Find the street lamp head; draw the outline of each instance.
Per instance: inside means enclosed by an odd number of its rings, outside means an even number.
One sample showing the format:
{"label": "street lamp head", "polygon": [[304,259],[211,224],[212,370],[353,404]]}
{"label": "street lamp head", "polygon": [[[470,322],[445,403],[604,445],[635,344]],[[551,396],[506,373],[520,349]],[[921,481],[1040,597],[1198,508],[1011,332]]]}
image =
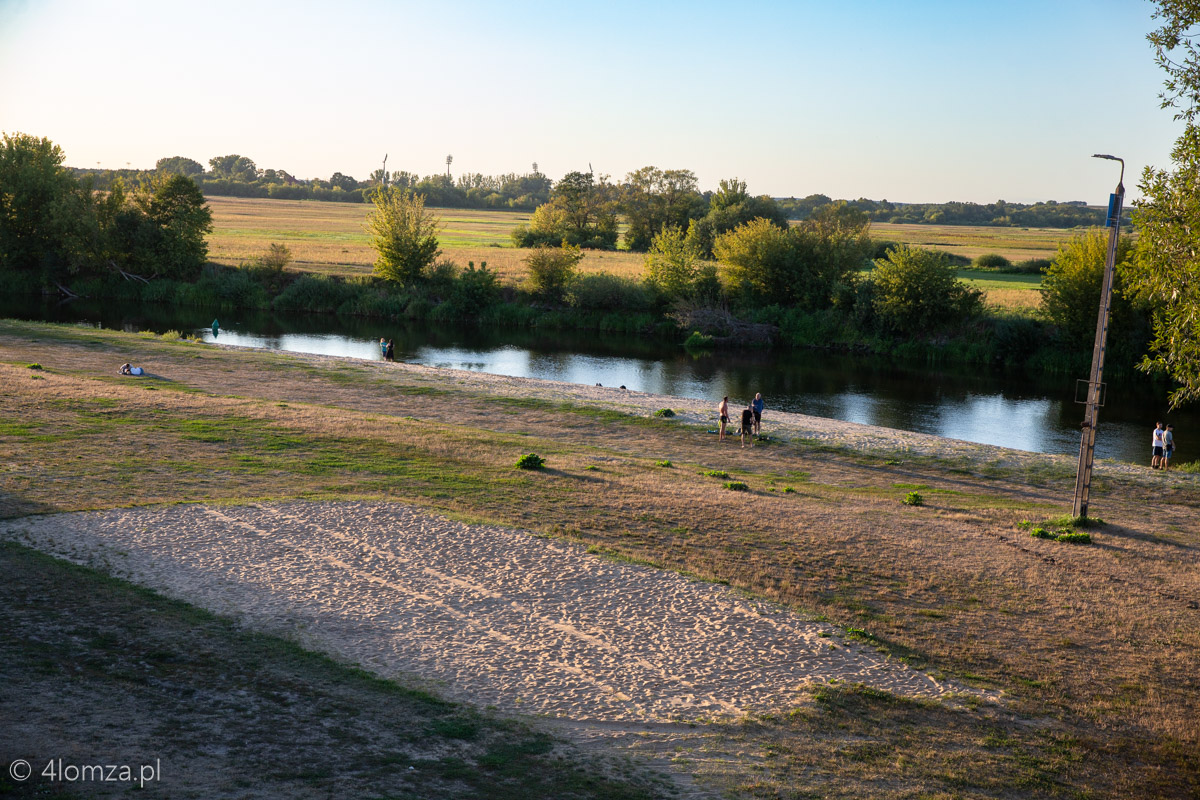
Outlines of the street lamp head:
{"label": "street lamp head", "polygon": [[1091,157],[1112,160],[1122,161],[1124,160],[1111,155],[1105,154],[1095,154]]}

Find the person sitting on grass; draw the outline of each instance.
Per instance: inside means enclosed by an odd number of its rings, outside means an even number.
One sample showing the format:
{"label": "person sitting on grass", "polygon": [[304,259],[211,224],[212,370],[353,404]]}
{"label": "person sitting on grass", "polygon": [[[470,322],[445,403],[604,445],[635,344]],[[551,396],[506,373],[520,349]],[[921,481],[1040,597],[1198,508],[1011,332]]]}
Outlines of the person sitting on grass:
{"label": "person sitting on grass", "polygon": [[133,366],[127,362],[120,367],[120,374],[123,375],[139,376],[144,374],[143,368]]}

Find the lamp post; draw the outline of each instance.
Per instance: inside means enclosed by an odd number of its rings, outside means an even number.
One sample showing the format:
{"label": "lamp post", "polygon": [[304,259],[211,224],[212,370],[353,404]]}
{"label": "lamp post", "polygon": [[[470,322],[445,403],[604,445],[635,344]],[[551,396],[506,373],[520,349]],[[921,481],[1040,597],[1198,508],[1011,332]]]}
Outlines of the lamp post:
{"label": "lamp post", "polygon": [[1094,458],[1095,441],[1099,409],[1102,403],[1103,373],[1110,316],[1116,255],[1124,194],[1123,178],[1124,164],[1123,159],[1110,155],[1096,153],[1095,158],[1119,161],[1121,165],[1120,178],[1115,191],[1110,197],[1106,226],[1110,227],[1109,243],[1102,284],[1096,333],[1093,352],[1091,372],[1088,382],[1073,508],[1073,517],[1087,517],[1090,487]]}

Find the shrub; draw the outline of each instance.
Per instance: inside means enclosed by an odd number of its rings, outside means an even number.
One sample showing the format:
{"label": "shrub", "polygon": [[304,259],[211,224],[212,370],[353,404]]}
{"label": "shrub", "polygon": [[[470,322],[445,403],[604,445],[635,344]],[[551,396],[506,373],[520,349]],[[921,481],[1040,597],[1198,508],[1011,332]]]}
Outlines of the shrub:
{"label": "shrub", "polygon": [[1010,267],[1012,262],[1007,258],[1002,255],[992,253],[978,256],[973,263],[974,266],[981,269],[1002,270]]}
{"label": "shrub", "polygon": [[723,484],[724,488],[734,491],[748,491],[749,487],[745,482],[739,481],[730,481]]}
{"label": "shrub", "polygon": [[520,457],[515,464],[516,468],[527,470],[538,470],[542,469],[545,463],[545,459],[534,453],[530,453]]}
{"label": "shrub", "polygon": [[584,258],[579,246],[565,245],[561,247],[538,246],[523,260],[529,271],[529,280],[534,293],[548,300],[557,301],[561,300],[564,292],[576,272],[579,262]]}
{"label": "shrub", "polygon": [[683,344],[684,348],[691,350],[706,349],[712,349],[715,345],[715,341],[713,336],[707,335],[697,331],[693,331]]}
{"label": "shrub", "polygon": [[1051,533],[1044,528],[1040,527],[1034,527],[1030,533],[1033,538],[1035,538],[1051,540],[1055,538],[1055,534]]}
{"label": "shrub", "polygon": [[577,276],[570,281],[566,297],[568,304],[582,310],[625,310],[640,311],[650,309],[653,305],[653,300],[650,290],[640,282],[608,273],[602,272]]}
{"label": "shrub", "polygon": [[675,412],[669,408],[663,408],[665,409],[660,409],[654,412],[654,417],[668,418],[672,418],[676,416]]}
{"label": "shrub", "polygon": [[499,292],[497,272],[487,269],[487,262],[482,262],[477,270],[473,261],[469,261],[467,269],[463,270],[454,283],[451,292],[451,303],[460,316],[475,317],[484,309],[495,303]]}
{"label": "shrub", "polygon": [[656,466],[667,468],[673,468],[673,463],[669,460],[661,460],[655,462]]}
{"label": "shrub", "polygon": [[1044,274],[1052,263],[1049,259],[1031,259],[1014,263],[1007,271],[1012,273],[1023,274]]}
{"label": "shrub", "polygon": [[886,324],[903,333],[918,333],[963,320],[982,309],[982,292],[970,288],[956,278],[956,271],[943,256],[930,250],[902,246],[889,252],[888,258],[877,260],[873,278],[875,285],[874,309]]}
{"label": "shrub", "polygon": [[42,370],[43,366],[38,362],[34,362],[27,365],[27,368],[33,370]]}
{"label": "shrub", "polygon": [[678,227],[667,227],[654,237],[645,261],[645,281],[670,298],[689,298],[695,295],[701,267],[702,247],[696,236],[690,236]]}
{"label": "shrub", "polygon": [[729,478],[729,474],[727,472],[718,470],[703,470],[698,473],[703,476],[717,478],[725,479]]}
{"label": "shrub", "polygon": [[783,493],[788,494],[794,493],[797,491],[793,488],[795,487],[787,486],[783,488]]}
{"label": "shrub", "polygon": [[915,491],[912,491],[905,495],[902,501],[904,504],[912,506],[924,506],[924,500],[921,494]]}

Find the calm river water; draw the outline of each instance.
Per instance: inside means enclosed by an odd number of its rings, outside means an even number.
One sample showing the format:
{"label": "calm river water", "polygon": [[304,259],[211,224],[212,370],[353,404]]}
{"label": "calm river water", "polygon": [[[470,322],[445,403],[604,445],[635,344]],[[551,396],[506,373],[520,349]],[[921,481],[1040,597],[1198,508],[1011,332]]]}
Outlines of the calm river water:
{"label": "calm river water", "polygon": [[[58,305],[10,299],[0,302],[0,315],[16,318],[84,322],[115,329],[194,332],[223,344],[379,360],[379,337],[394,339],[398,360],[434,366],[608,386],[717,401],[724,395],[741,404],[761,391],[769,410],[778,409],[1037,452],[1077,454],[1083,410],[1074,403],[1075,377],[1050,379],[982,369],[932,368],[869,357],[809,350],[724,352],[693,357],[677,345],[652,339],[573,332],[487,331],[429,323],[390,323],[326,316],[231,312],[220,314],[219,335],[211,333],[212,316],[189,309],[98,305],[79,302]],[[1200,430],[1200,411],[1194,408],[1168,415],[1164,387],[1136,378],[1110,385],[1097,439],[1097,457],[1148,464],[1151,432],[1157,418],[1174,422],[1179,461],[1196,460],[1196,450],[1188,446],[1193,431]]]}

